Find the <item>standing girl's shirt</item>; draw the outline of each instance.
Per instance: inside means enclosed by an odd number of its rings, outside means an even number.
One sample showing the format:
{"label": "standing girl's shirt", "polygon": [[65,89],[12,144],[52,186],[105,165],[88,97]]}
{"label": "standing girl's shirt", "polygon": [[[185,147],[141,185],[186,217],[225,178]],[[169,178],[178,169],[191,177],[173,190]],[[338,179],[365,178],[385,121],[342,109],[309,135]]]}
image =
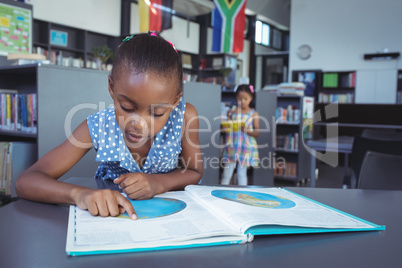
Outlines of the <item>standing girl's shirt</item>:
{"label": "standing girl's shirt", "polygon": [[[239,162],[243,166],[249,166],[258,167],[258,151],[256,138],[246,134],[239,127],[239,130],[230,132],[226,134],[226,146],[224,152],[223,158],[229,160],[229,162]],[[252,116],[256,110],[252,109],[249,113],[245,114],[241,113],[233,113],[232,120],[236,122],[245,122],[245,127],[251,130],[253,129],[253,118]]]}
{"label": "standing girl's shirt", "polygon": [[88,126],[92,142],[96,152],[96,160],[101,162],[96,172],[95,177],[98,184],[103,182],[98,180],[113,180],[124,174],[129,173],[140,172],[153,174],[166,173],[170,172],[177,168],[178,158],[181,152],[181,137],[185,107],[185,101],[180,101],[176,107],[171,112],[169,118],[163,128],[155,137],[146,159],[141,170],[125,143],[122,132],[119,127],[116,120],[114,106],[89,116],[87,119]]}

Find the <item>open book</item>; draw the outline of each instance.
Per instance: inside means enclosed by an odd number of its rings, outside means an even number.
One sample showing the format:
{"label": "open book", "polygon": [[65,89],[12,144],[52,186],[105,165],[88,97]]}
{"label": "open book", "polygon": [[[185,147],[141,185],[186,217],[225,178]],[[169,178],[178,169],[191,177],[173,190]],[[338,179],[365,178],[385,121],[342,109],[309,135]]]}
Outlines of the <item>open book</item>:
{"label": "open book", "polygon": [[136,221],[129,220],[127,213],[116,217],[106,217],[92,216],[88,211],[82,210],[76,206],[70,206],[70,211],[67,236],[66,251],[68,255],[81,255],[115,253],[215,245],[251,242],[255,235],[332,232],[385,230],[385,226],[380,226],[319,203],[284,189],[280,188],[244,188],[193,185],[185,187],[185,191],[169,192],[157,196],[149,200],[131,200],[138,217]]}

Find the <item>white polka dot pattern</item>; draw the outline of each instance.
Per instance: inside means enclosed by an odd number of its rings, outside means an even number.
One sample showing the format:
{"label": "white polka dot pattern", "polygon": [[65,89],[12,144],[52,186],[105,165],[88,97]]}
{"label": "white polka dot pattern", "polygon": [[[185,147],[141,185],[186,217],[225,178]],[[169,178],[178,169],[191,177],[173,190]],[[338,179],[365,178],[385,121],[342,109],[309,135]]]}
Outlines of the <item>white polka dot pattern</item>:
{"label": "white polka dot pattern", "polygon": [[179,154],[181,153],[181,134],[185,109],[185,101],[180,101],[178,105],[172,111],[165,125],[160,132],[156,135],[147,157],[141,170],[133,158],[129,150],[124,141],[123,134],[118,125],[115,116],[114,106],[89,116],[87,122],[93,145],[96,151],[96,160],[101,162],[95,174],[95,179],[109,179],[113,180],[123,174],[134,172],[141,172],[153,174],[170,172],[177,168]]}

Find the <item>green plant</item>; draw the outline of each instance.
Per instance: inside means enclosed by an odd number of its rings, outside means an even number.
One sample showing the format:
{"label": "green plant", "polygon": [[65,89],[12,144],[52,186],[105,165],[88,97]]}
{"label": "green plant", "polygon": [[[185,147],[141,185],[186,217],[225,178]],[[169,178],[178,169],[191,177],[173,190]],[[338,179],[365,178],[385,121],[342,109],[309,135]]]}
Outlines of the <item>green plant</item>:
{"label": "green plant", "polygon": [[109,59],[113,60],[114,58],[114,54],[112,50],[113,49],[111,49],[105,45],[101,46],[95,47],[92,48],[92,52],[95,58],[99,58],[100,59],[102,63],[106,63]]}

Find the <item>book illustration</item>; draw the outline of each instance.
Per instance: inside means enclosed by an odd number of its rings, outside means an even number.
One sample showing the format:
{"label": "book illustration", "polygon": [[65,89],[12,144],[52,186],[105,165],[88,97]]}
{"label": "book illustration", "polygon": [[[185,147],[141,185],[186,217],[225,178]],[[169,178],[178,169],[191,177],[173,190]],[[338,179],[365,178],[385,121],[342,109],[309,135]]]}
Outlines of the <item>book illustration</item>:
{"label": "book illustration", "polygon": [[[137,216],[139,220],[144,219],[149,219],[168,216],[177,213],[186,208],[187,204],[181,200],[170,198],[165,198],[155,197],[148,200],[129,200],[133,206],[135,210]],[[129,213],[125,212],[117,217],[119,218],[130,219],[128,214]]]}
{"label": "book illustration", "polygon": [[278,196],[273,195],[269,194],[257,192],[245,191],[221,190],[213,190],[211,193],[212,196],[226,200],[241,203],[247,205],[258,207],[268,208],[273,209],[286,209],[294,207],[296,204],[292,200]]}

